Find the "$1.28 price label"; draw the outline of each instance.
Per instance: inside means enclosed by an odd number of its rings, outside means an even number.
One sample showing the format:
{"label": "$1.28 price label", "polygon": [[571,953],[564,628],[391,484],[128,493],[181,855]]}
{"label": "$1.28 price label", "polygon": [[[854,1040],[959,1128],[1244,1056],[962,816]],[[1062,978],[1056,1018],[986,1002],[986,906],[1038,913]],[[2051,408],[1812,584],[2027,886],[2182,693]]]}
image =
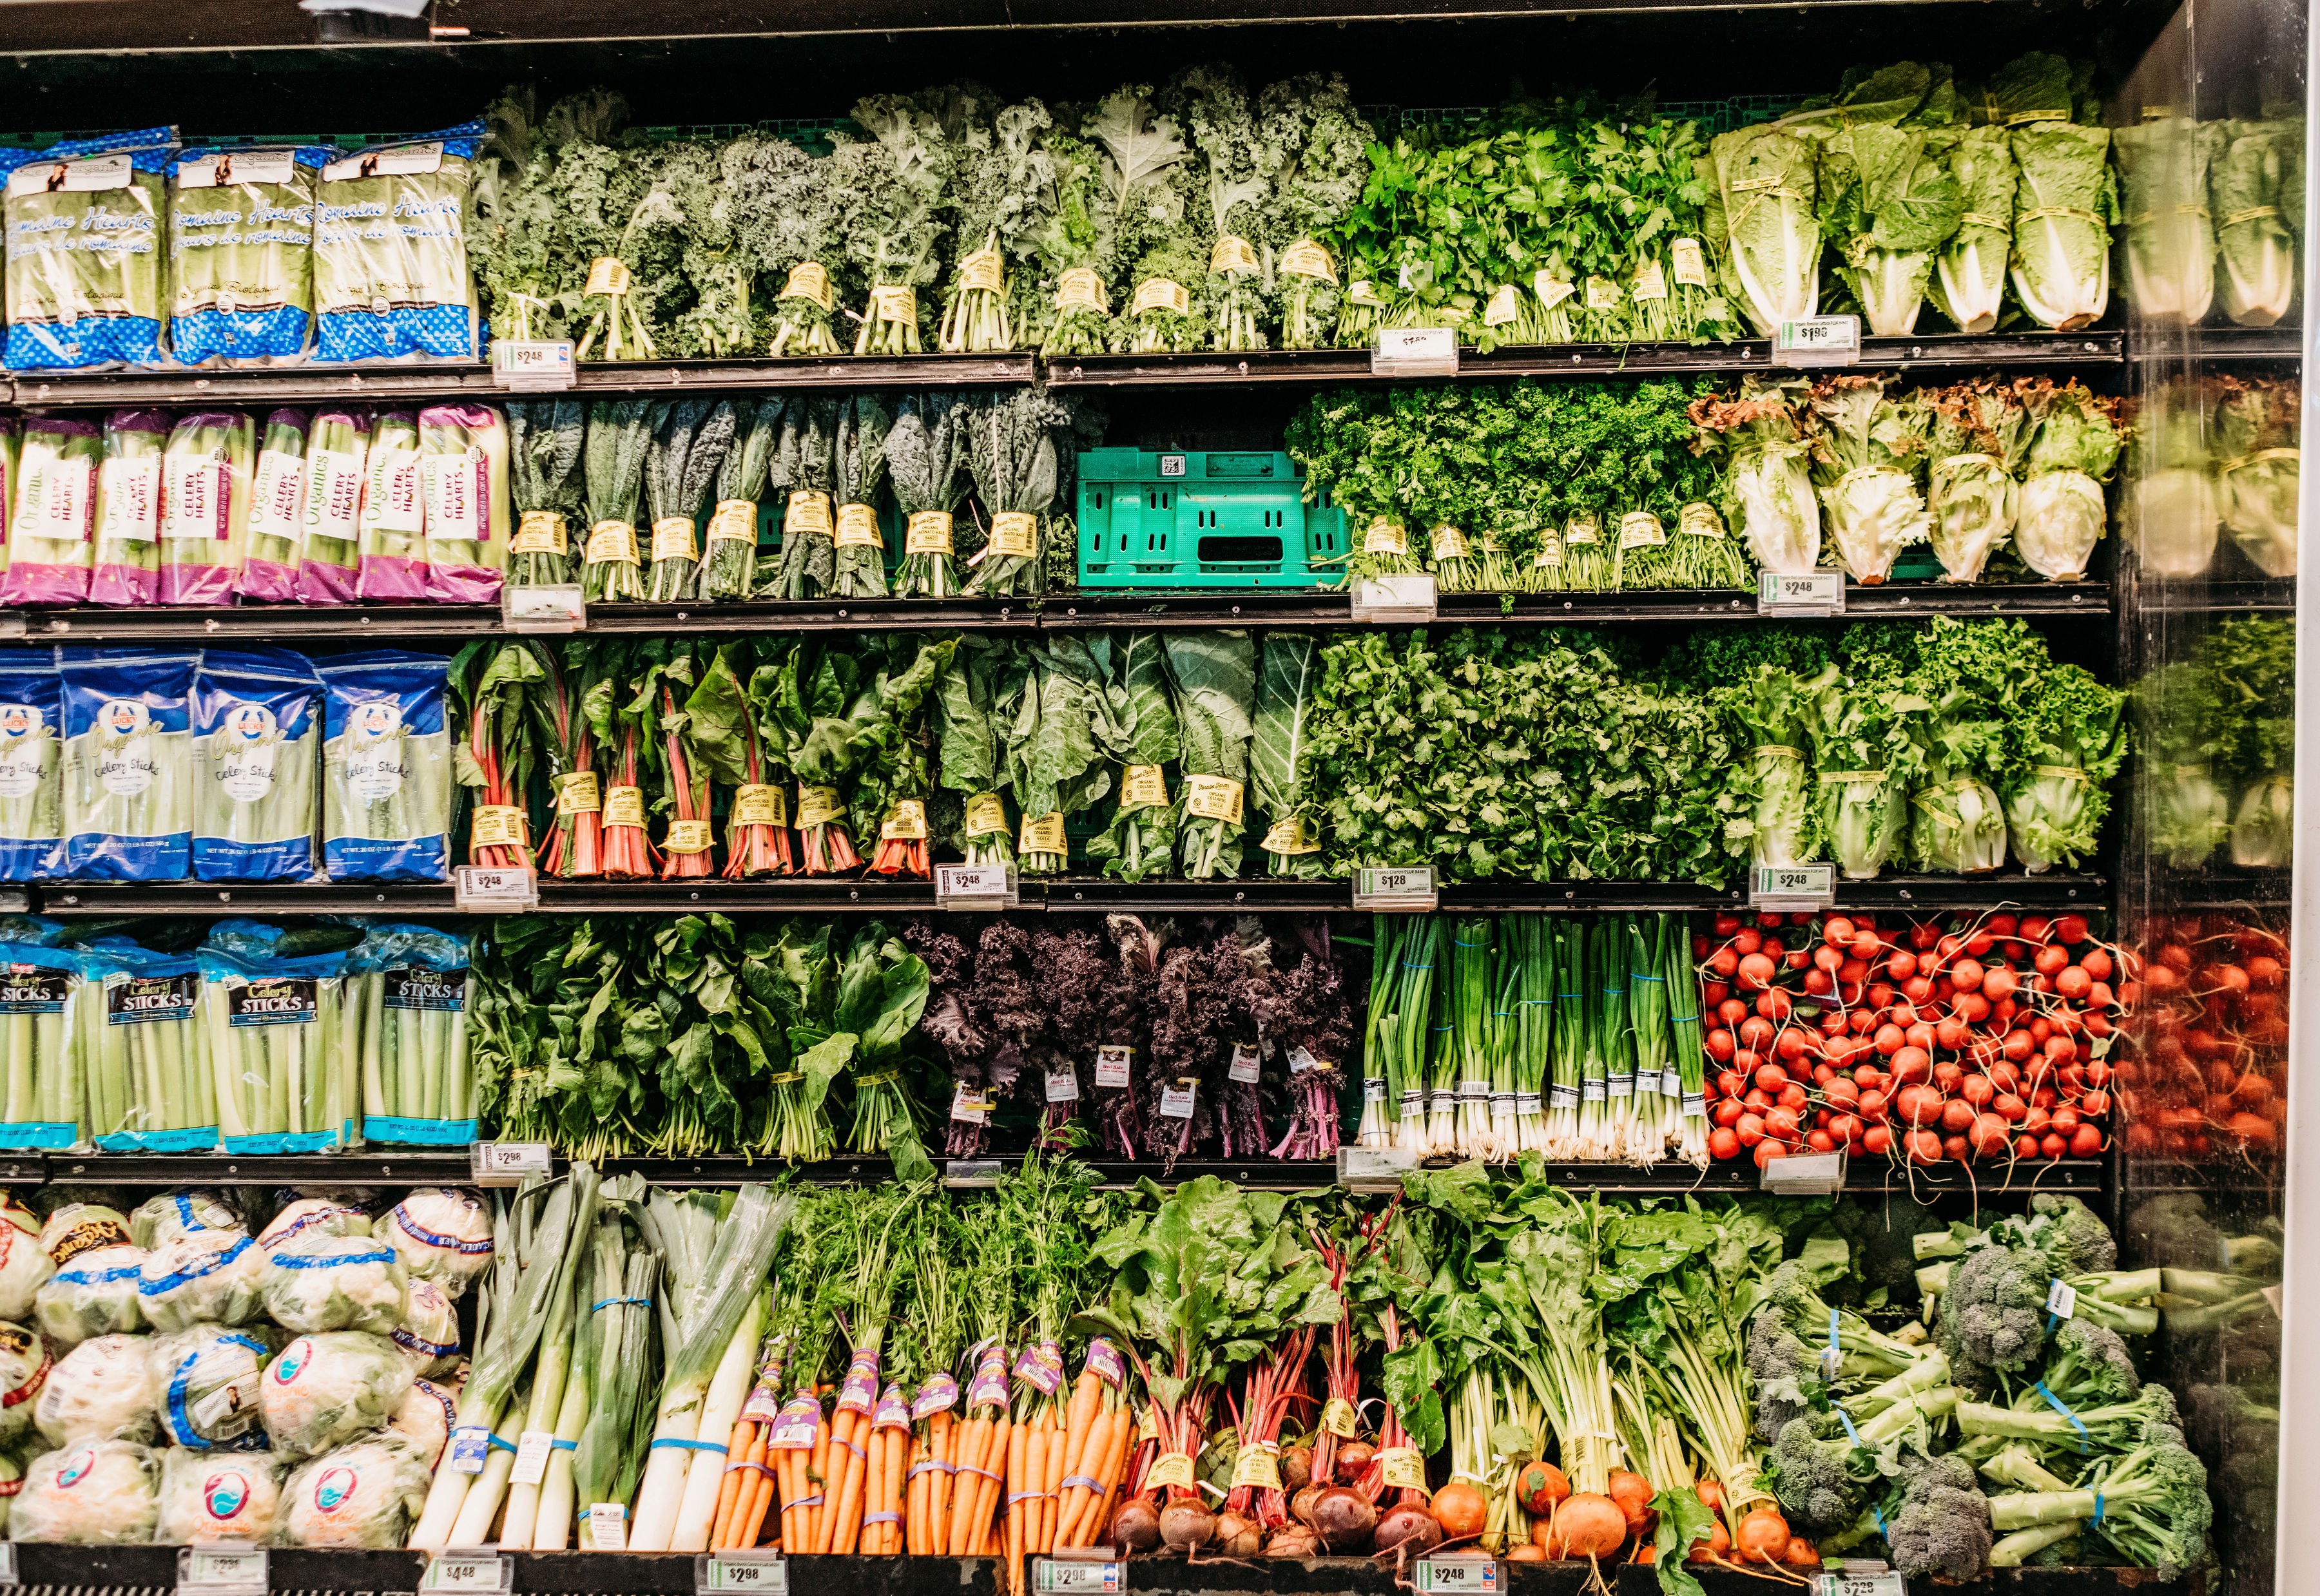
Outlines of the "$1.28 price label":
{"label": "$1.28 price label", "polygon": [[1364,867],[1357,870],[1353,894],[1353,908],[1365,911],[1430,912],[1438,905],[1438,894],[1432,868],[1426,866]]}

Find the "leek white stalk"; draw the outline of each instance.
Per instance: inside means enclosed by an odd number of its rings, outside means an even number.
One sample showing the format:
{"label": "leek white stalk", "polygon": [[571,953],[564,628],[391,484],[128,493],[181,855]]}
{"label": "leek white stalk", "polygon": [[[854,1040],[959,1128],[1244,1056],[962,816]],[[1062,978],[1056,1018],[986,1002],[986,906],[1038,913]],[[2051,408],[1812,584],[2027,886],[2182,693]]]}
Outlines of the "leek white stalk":
{"label": "leek white stalk", "polygon": [[575,1504],[575,1449],[589,1410],[590,1387],[585,1371],[576,1370],[567,1383],[554,1434],[558,1444],[550,1453],[546,1480],[539,1491],[538,1519],[530,1541],[534,1550],[566,1550],[571,1536]]}
{"label": "leek white stalk", "polygon": [[690,1460],[682,1501],[670,1549],[680,1553],[706,1551],[728,1459],[720,1439],[730,1436],[753,1383],[757,1351],[764,1329],[763,1294],[750,1302],[720,1361],[700,1412],[696,1440],[719,1442],[719,1451],[688,1450],[684,1453]]}
{"label": "leek white stalk", "polygon": [[[482,1471],[473,1477],[446,1543],[449,1546],[478,1546],[494,1544],[494,1530],[517,1454],[507,1446],[494,1446],[488,1450]],[[512,1420],[525,1413],[530,1398],[528,1386],[509,1407],[504,1417]]]}
{"label": "leek white stalk", "polygon": [[[575,1227],[564,1260],[560,1286],[541,1337],[530,1402],[525,1413],[523,1433],[556,1436],[565,1403],[566,1387],[573,1361],[576,1297],[590,1273],[587,1266],[594,1233],[593,1204],[588,1228]],[[522,1547],[531,1544],[540,1506],[541,1480],[510,1483],[500,1543]],[[551,1446],[550,1460],[559,1455]]]}

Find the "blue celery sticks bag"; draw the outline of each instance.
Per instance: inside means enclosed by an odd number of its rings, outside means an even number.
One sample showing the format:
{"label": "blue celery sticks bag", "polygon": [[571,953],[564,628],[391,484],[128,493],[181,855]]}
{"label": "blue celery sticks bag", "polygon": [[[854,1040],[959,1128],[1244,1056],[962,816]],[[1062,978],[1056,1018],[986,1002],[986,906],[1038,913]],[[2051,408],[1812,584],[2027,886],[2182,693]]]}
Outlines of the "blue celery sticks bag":
{"label": "blue celery sticks bag", "polygon": [[203,653],[193,689],[195,792],[192,855],[195,876],[205,882],[301,881],[313,875],[321,739],[322,684],[307,658],[283,649],[232,653],[213,649]]}
{"label": "blue celery sticks bag", "polygon": [[159,128],[57,143],[31,158],[12,157],[0,213],[5,215],[6,328],[0,359],[11,370],[151,367],[163,364],[159,338],[167,312],[164,236],[168,172],[178,144],[174,128]]}
{"label": "blue celery sticks bag", "polygon": [[476,1091],[469,1066],[468,1021],[473,983],[468,938],[419,925],[391,923],[373,927],[350,961],[349,1007],[360,1031],[362,1136],[366,1141],[430,1146],[461,1146],[476,1138]]}
{"label": "blue celery sticks bag", "polygon": [[0,653],[0,881],[29,881],[60,876],[64,859],[62,810],[62,685],[53,650]]}
{"label": "blue celery sticks bag", "polygon": [[168,222],[171,352],[182,365],[279,366],[303,360],[311,347],[313,321],[313,229],[319,175],[336,152],[320,146],[190,149],[177,154],[171,165]]}
{"label": "blue celery sticks bag", "polygon": [[190,702],[198,654],[122,648],[67,648],[59,652],[64,705],[63,816],[65,844],[61,875],[69,880],[179,882],[190,877],[194,784]]}
{"label": "blue celery sticks bag", "polygon": [[325,868],[331,881],[447,882],[452,790],[452,757],[447,721],[448,658],[392,649],[347,655],[316,663],[324,687],[323,827]]}
{"label": "blue celery sticks bag", "polygon": [[464,230],[471,175],[485,129],[473,121],[438,133],[376,144],[334,160],[324,168],[318,194],[313,252],[318,360],[474,360],[480,349],[473,276],[469,269]]}
{"label": "blue celery sticks bag", "polygon": [[5,1060],[5,1090],[0,1092],[0,1147],[14,1149],[63,1149],[83,1145],[83,1011],[91,1000],[86,975],[89,959],[77,950],[14,944],[0,949],[0,1060]]}
{"label": "blue celery sticks bag", "polygon": [[195,954],[201,974],[204,1021],[217,1069],[217,1103],[224,1149],[231,1154],[286,1154],[338,1150],[346,1145],[358,1113],[358,1076],[346,1019],[346,954],[330,953],[297,957],[241,957],[206,946]]}
{"label": "blue celery sticks bag", "polygon": [[87,948],[86,967],[97,998],[83,1007],[82,1051],[89,1136],[103,1151],[177,1153],[213,1151],[219,1142],[216,1065],[204,1022],[198,968],[194,958],[158,953],[109,938]]}

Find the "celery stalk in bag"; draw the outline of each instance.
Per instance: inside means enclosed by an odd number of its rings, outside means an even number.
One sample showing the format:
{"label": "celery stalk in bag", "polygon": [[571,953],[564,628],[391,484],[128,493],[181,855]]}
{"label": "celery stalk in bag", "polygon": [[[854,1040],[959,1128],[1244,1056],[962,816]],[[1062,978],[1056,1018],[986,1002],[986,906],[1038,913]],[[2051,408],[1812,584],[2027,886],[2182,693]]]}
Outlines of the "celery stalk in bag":
{"label": "celery stalk in bag", "polygon": [[160,366],[159,337],[165,305],[162,224],[167,204],[166,173],[177,145],[174,129],[163,127],[101,138],[59,142],[21,166],[12,157],[5,194],[7,331],[0,358],[11,370]]}
{"label": "celery stalk in bag", "polygon": [[425,514],[425,595],[444,603],[496,603],[507,565],[511,534],[508,435],[502,413],[487,405],[445,404],[421,410],[418,424]]}
{"label": "celery stalk in bag", "polygon": [[448,839],[452,784],[452,758],[446,714],[449,662],[444,657],[385,650],[342,656],[316,663],[325,688],[323,829],[325,863],[331,880],[448,881]]}
{"label": "celery stalk in bag", "polygon": [[63,874],[71,879],[116,881],[177,881],[189,875],[193,803],[189,701],[196,654],[132,649],[71,648],[59,651],[65,730],[62,790],[65,850]]}
{"label": "celery stalk in bag", "polygon": [[209,412],[181,416],[172,428],[163,458],[159,598],[163,604],[222,605],[231,603],[245,549],[257,433],[251,418],[243,413]]}
{"label": "celery stalk in bag", "polygon": [[159,954],[130,945],[106,941],[88,953],[90,979],[99,984],[99,999],[81,1008],[81,1060],[89,1132],[98,1147],[105,1151],[186,1152],[215,1150],[218,1139],[217,1094],[214,1067],[204,1027],[198,970],[194,958]]}
{"label": "celery stalk in bag", "polygon": [[0,417],[0,575],[4,575],[7,567],[6,532],[14,513],[16,484],[19,473],[19,422],[17,417]]}
{"label": "celery stalk in bag", "polygon": [[485,128],[476,121],[424,138],[375,145],[326,166],[320,186],[313,249],[318,358],[333,361],[384,359],[467,360],[478,355],[476,313],[464,233],[471,167]]}
{"label": "celery stalk in bag", "polygon": [[356,599],[358,576],[359,524],[371,422],[367,416],[345,411],[325,410],[315,415],[306,444],[302,554],[295,596],[300,603],[323,604],[352,603]]}
{"label": "celery stalk in bag", "polygon": [[99,428],[90,423],[64,418],[33,417],[24,421],[16,485],[15,509],[8,528],[8,569],[0,578],[0,603],[10,604],[77,604],[88,597],[97,483],[103,447]]}
{"label": "celery stalk in bag", "polygon": [[363,1129],[366,1141],[433,1146],[460,1145],[476,1138],[475,1085],[469,1066],[467,1018],[473,985],[467,938],[418,925],[385,924],[374,927],[349,959],[349,1009],[359,1017]]}
{"label": "celery stalk in bag", "polygon": [[82,1088],[77,1011],[89,1002],[83,977],[89,961],[77,951],[17,946],[8,949],[6,961],[0,963],[0,1059],[5,1059],[5,1075],[0,1077],[0,1148],[68,1148],[80,1143]]}
{"label": "celery stalk in bag", "polygon": [[247,521],[246,548],[236,587],[241,597],[286,603],[296,599],[304,534],[305,459],[307,417],[303,410],[279,409],[269,413],[259,435]]}
{"label": "celery stalk in bag", "polygon": [[192,855],[194,875],[203,881],[252,882],[302,880],[313,875],[321,686],[309,661],[284,649],[236,653],[205,650],[193,688],[195,791]]}
{"label": "celery stalk in bag", "polygon": [[206,947],[196,954],[201,975],[203,1024],[215,1078],[214,1092],[224,1148],[229,1154],[287,1154],[335,1150],[346,1141],[354,1111],[347,1097],[352,1077],[345,1055],[345,954],[242,958]]}
{"label": "celery stalk in bag", "polygon": [[103,459],[98,487],[95,561],[88,598],[100,606],[133,606],[158,602],[161,500],[161,471],[169,423],[161,411],[123,410],[113,412],[104,422]]}
{"label": "celery stalk in bag", "polygon": [[357,595],[363,599],[416,600],[425,598],[424,543],[424,501],[418,431],[413,415],[397,411],[376,417],[373,425],[366,462],[361,511]]}
{"label": "celery stalk in bag", "polygon": [[290,364],[304,359],[311,342],[313,294],[312,240],[316,191],[321,171],[335,152],[324,147],[186,150],[172,162],[168,221],[171,353],[184,365],[259,366]]}
{"label": "celery stalk in bag", "polygon": [[61,768],[62,686],[52,651],[22,650],[0,655],[0,880],[24,881],[60,876],[64,861]]}

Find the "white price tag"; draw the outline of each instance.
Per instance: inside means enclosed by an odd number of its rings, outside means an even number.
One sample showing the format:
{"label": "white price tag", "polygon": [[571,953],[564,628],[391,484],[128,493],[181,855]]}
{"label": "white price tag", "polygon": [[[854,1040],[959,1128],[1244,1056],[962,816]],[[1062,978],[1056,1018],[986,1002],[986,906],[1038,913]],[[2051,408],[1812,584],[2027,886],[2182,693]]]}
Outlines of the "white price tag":
{"label": "white price tag", "polygon": [[1775,363],[1799,367],[1857,364],[1861,357],[1861,321],[1850,314],[1817,316],[1781,322],[1774,336],[1772,356]]}
{"label": "white price tag", "polygon": [[2058,1277],[2050,1281],[2050,1287],[2044,1303],[2045,1310],[2055,1319],[2067,1320],[2074,1318],[2078,1293],[2075,1288]]}
{"label": "white price tag", "polygon": [[1403,1175],[1418,1165],[1415,1149],[1394,1147],[1364,1147],[1341,1145],[1337,1152],[1337,1183],[1355,1191],[1400,1190]]}
{"label": "white price tag", "polygon": [[508,585],[502,586],[503,625],[505,630],[519,633],[557,634],[577,632],[586,630],[585,590],[576,583],[521,586]]}
{"label": "white price tag", "polygon": [[1123,1045],[1103,1045],[1097,1048],[1094,1082],[1097,1087],[1103,1089],[1124,1089],[1131,1084],[1132,1047]]}
{"label": "white price tag", "polygon": [[1907,1596],[1907,1583],[1899,1572],[1887,1568],[1865,1569],[1847,1568],[1840,1571],[1825,1572],[1816,1576],[1814,1596]]}
{"label": "white price tag", "polygon": [[1081,1096],[1075,1072],[1068,1067],[1058,1069],[1049,1069],[1045,1075],[1045,1099],[1048,1103],[1076,1102]]}
{"label": "white price tag", "polygon": [[523,391],[558,391],[573,388],[577,378],[573,344],[567,340],[498,340],[492,343],[492,367],[494,384],[506,389]]}
{"label": "white price tag", "polygon": [[539,907],[537,872],[523,866],[466,866],[457,867],[454,878],[455,910],[463,913],[496,914],[526,911]]}
{"label": "white price tag", "polygon": [[938,908],[966,911],[991,911],[1020,906],[1019,875],[1013,867],[996,865],[972,866],[947,864],[936,866],[936,896]]}
{"label": "white price tag", "polygon": [[1033,1587],[1042,1596],[1117,1596],[1126,1589],[1124,1564],[1116,1561],[1042,1558],[1034,1563]]}
{"label": "white price tag", "polygon": [[1845,612],[1844,572],[1828,568],[1804,573],[1759,572],[1759,614],[1795,618],[1817,618],[1840,615]]}
{"label": "white price tag", "polygon": [[214,1544],[180,1547],[178,1555],[178,1590],[201,1592],[203,1596],[227,1596],[233,1592],[265,1592],[268,1582],[267,1552],[262,1547]]}
{"label": "white price tag", "polygon": [[1362,578],[1355,584],[1351,600],[1351,618],[1355,623],[1393,624],[1426,624],[1436,621],[1438,612],[1438,590],[1436,576],[1427,572]]}
{"label": "white price tag", "polygon": [[553,1432],[523,1431],[519,1437],[516,1457],[510,1476],[511,1483],[536,1485],[544,1481],[555,1437]]}
{"label": "white price tag", "polygon": [[543,1142],[480,1141],[470,1144],[472,1183],[485,1187],[516,1187],[526,1176],[548,1177],[552,1172],[552,1158],[549,1145]]}
{"label": "white price tag", "polygon": [[1479,1596],[1495,1596],[1505,1589],[1503,1572],[1496,1559],[1485,1556],[1449,1555],[1421,1558],[1415,1566],[1415,1588],[1421,1592],[1449,1592],[1475,1593]]}
{"label": "white price tag", "polygon": [[942,1180],[945,1186],[951,1189],[977,1189],[995,1186],[1002,1164],[997,1159],[955,1160],[946,1160]]}
{"label": "white price tag", "polygon": [[1351,906],[1357,911],[1396,912],[1432,912],[1438,907],[1438,892],[1431,866],[1397,866],[1390,867],[1361,867],[1355,874]]}
{"label": "white price tag", "polygon": [[1256,1084],[1261,1075],[1261,1063],[1257,1049],[1252,1045],[1236,1042],[1232,1058],[1228,1066],[1228,1078],[1235,1083]]}
{"label": "white price tag", "polygon": [[420,1584],[423,1592],[504,1592],[512,1589],[512,1564],[493,1549],[448,1549],[432,1556]]}
{"label": "white price tag", "polygon": [[449,1465],[453,1472],[471,1475],[480,1474],[487,1459],[490,1437],[489,1428],[482,1426],[461,1426],[452,1430],[449,1442]]}
{"label": "white price tag", "polygon": [[587,1513],[587,1523],[590,1539],[590,1549],[600,1551],[620,1551],[625,1549],[625,1505],[619,1502],[600,1502],[590,1505]]}
{"label": "white price tag", "polygon": [[698,1555],[695,1562],[695,1588],[697,1596],[708,1596],[713,1592],[761,1592],[767,1596],[785,1596],[788,1590],[785,1557],[775,1551],[730,1550],[717,1554]]}
{"label": "white price tag", "polygon": [[1768,1192],[1791,1195],[1833,1194],[1843,1190],[1846,1157],[1842,1151],[1821,1154],[1799,1155],[1771,1159],[1762,1167],[1761,1188]]}
{"label": "white price tag", "polygon": [[1455,376],[1459,369],[1459,349],[1455,330],[1447,328],[1378,329],[1371,349],[1373,375],[1402,376]]}
{"label": "white price tag", "polygon": [[1752,869],[1750,880],[1750,902],[1752,907],[1785,912],[1806,911],[1833,908],[1835,901],[1835,865],[1826,863],[1787,866],[1758,866]]}
{"label": "white price tag", "polygon": [[1159,1116],[1190,1120],[1194,1115],[1198,1083],[1194,1077],[1180,1077],[1174,1085],[1163,1086],[1158,1109]]}
{"label": "white price tag", "polygon": [[14,1585],[21,1582],[18,1572],[15,1544],[12,1542],[0,1542],[0,1586]]}

